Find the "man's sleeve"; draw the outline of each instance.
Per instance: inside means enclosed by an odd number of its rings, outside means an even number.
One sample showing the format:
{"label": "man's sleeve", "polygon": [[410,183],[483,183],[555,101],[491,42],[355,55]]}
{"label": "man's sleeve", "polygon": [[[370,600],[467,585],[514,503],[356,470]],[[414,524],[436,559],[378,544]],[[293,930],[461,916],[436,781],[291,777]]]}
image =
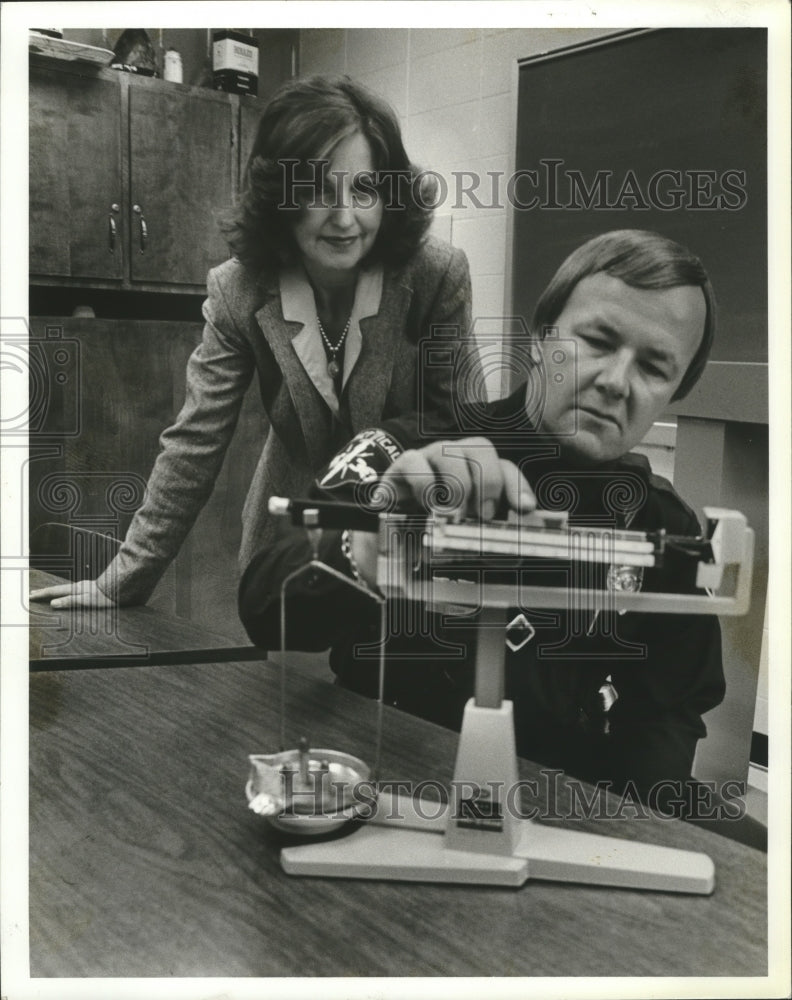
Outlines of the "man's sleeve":
{"label": "man's sleeve", "polygon": [[[285,648],[312,651],[324,650],[367,623],[377,621],[379,605],[372,597],[351,586],[345,586],[332,576],[317,570],[309,570],[290,582],[287,591]],[[312,560],[312,550],[305,530],[282,517],[278,522],[274,541],[254,557],[242,577],[239,594],[239,612],[241,620],[252,642],[261,648],[270,650],[281,648],[281,585],[291,573],[304,567]],[[352,579],[348,562],[341,552],[340,531],[324,531],[319,545],[318,559]]]}
{"label": "man's sleeve", "polygon": [[[286,647],[311,651],[327,649],[362,624],[376,618],[378,611],[377,601],[351,586],[345,586],[330,575],[317,570],[308,572],[289,584],[286,609],[287,626]],[[251,641],[265,649],[279,648],[281,644],[280,625],[281,586],[289,575],[309,563],[313,554],[306,530],[301,526],[292,524],[289,516],[276,518],[275,538],[252,559],[241,580],[239,594],[239,615]],[[373,428],[359,433],[341,449],[318,475],[309,498],[377,507],[373,491],[385,470],[412,442],[409,418],[407,423],[399,420],[387,421],[382,428]],[[350,563],[341,550],[341,531],[323,530],[317,555],[320,561],[353,580]]]}
{"label": "man's sleeve", "polygon": [[[701,716],[721,702],[725,694],[720,626],[717,616],[701,614],[635,614],[617,620],[617,631],[623,627],[629,638],[645,645],[645,656],[637,660],[627,660],[614,670],[614,680],[620,697],[613,715],[624,726],[643,725],[654,719],[674,719],[701,738],[707,733]],[[694,592],[695,586],[691,578],[683,579],[677,570],[662,571],[647,589],[677,593]],[[698,521],[692,512],[675,509],[670,531],[691,537],[699,533]]]}

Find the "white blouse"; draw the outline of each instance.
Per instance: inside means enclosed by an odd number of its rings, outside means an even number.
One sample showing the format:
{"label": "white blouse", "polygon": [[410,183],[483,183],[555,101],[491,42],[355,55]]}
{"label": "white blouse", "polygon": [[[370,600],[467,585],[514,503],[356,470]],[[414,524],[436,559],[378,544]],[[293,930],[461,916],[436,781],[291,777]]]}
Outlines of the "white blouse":
{"label": "white blouse", "polygon": [[[279,277],[281,306],[284,320],[302,323],[302,328],[292,339],[293,347],[312,382],[335,416],[339,417],[339,402],[333,381],[327,370],[327,358],[319,329],[317,308],[313,291],[302,266],[298,264],[281,270]],[[362,349],[361,319],[378,314],[382,292],[383,270],[380,263],[361,271],[358,277],[344,350],[342,389],[346,384]]]}

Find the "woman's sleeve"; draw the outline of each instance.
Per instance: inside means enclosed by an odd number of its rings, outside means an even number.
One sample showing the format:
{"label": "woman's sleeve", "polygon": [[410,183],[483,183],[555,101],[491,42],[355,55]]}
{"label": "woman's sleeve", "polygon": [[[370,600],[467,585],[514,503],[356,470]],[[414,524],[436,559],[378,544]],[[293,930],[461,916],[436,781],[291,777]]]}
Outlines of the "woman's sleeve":
{"label": "woman's sleeve", "polygon": [[483,387],[479,354],[472,332],[472,292],[468,261],[462,249],[453,248],[436,296],[423,320],[420,335],[426,343],[431,343],[433,349],[422,351],[420,376],[422,383],[419,398],[425,414],[434,413],[440,421],[455,423],[457,403],[479,399]]}
{"label": "woman's sleeve", "polygon": [[210,272],[208,279],[208,298],[203,307],[205,323],[201,342],[190,357],[187,367],[185,403],[175,422],[160,438],[160,451],[148,482],[145,501],[135,515],[119,553],[97,582],[100,589],[120,604],[144,603],[181,546],[212,490],[237,422],[243,398],[251,380],[255,365],[252,351],[246,339],[237,328],[227,307],[217,278]]}
{"label": "woman's sleeve", "polygon": [[428,298],[414,300],[407,319],[408,336],[418,345],[416,376],[416,407],[398,414],[400,438],[409,443],[408,447],[419,447],[441,438],[454,438],[461,429],[459,403],[482,402],[484,388],[480,358],[472,330],[471,283],[467,259],[462,250],[449,247],[439,260],[422,260],[418,266],[428,275],[443,268],[439,277],[432,278],[433,294]]}

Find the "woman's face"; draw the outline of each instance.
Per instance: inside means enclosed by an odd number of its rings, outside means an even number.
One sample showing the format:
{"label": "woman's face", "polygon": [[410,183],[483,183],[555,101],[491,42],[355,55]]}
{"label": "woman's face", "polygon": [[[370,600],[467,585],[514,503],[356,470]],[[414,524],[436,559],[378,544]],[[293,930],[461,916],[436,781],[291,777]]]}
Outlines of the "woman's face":
{"label": "woman's face", "polygon": [[330,155],[322,193],[315,203],[309,202],[300,209],[293,233],[309,276],[320,283],[324,281],[332,284],[354,273],[374,245],[382,221],[383,207],[372,181],[374,166],[372,151],[368,141],[361,133],[357,132],[340,141]]}

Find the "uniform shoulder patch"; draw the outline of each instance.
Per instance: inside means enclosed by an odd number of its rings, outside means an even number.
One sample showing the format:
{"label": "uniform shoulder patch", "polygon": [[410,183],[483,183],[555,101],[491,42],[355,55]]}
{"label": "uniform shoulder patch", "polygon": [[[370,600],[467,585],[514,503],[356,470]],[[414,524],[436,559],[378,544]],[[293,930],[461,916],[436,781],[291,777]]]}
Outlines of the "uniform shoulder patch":
{"label": "uniform shoulder patch", "polygon": [[353,487],[358,484],[372,482],[380,478],[382,474],[402,452],[402,448],[395,439],[379,428],[374,428],[359,433],[339,452],[333,458],[317,480],[317,484],[322,490],[333,491]]}

